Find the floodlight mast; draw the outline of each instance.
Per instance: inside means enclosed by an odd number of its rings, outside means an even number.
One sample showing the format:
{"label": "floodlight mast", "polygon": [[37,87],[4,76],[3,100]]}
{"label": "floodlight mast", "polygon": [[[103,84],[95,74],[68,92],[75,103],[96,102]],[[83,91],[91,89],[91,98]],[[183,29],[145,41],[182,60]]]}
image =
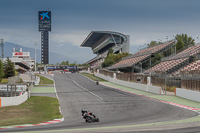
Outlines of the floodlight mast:
{"label": "floodlight mast", "polygon": [[1,51],[2,51],[1,54],[2,52],[1,59],[3,63],[4,53],[4,43],[5,43],[4,39],[0,39]]}
{"label": "floodlight mast", "polygon": [[37,44],[35,42],[35,73],[37,71],[36,64],[36,46]]}

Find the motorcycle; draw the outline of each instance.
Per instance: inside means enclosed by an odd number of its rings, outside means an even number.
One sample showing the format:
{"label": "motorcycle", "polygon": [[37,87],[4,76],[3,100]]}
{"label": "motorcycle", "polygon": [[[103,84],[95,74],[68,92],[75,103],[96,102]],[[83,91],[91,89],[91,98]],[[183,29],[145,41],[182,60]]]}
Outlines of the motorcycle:
{"label": "motorcycle", "polygon": [[90,123],[95,122],[99,122],[99,118],[92,116],[88,116],[85,118],[85,122]]}
{"label": "motorcycle", "polygon": [[96,81],[96,84],[99,85],[99,81]]}
{"label": "motorcycle", "polygon": [[99,122],[99,118],[96,117],[93,113],[85,111],[86,112],[82,112],[83,119],[85,119],[85,122],[90,123],[95,122]]}

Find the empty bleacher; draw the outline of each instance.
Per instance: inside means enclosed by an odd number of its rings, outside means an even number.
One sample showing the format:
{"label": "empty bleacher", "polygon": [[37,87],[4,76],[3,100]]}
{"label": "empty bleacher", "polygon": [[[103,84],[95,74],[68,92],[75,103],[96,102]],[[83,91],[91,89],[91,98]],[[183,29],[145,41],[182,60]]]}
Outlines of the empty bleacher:
{"label": "empty bleacher", "polygon": [[167,48],[171,46],[171,45],[175,43],[175,41],[173,41],[163,44],[158,45],[145,49],[142,50],[131,56],[131,57],[140,56],[146,54],[158,53],[163,51],[163,49],[164,51],[166,47]]}
{"label": "empty bleacher", "polygon": [[193,64],[192,62],[190,65],[189,58],[189,57],[194,56],[200,53],[200,45],[195,45],[197,46],[192,46],[184,50],[176,55],[169,57],[166,58],[162,60],[162,62],[151,68],[145,71],[145,73],[151,73],[157,71],[168,72],[169,74],[171,73],[173,75],[177,75],[180,71],[185,70],[183,71],[187,71],[189,70],[198,68],[198,66],[194,67],[194,66],[198,64],[198,62]]}
{"label": "empty bleacher", "polygon": [[180,58],[182,59],[171,60],[163,62],[162,62],[151,68],[145,71],[144,73],[151,73],[156,71],[167,72],[173,71],[174,67],[180,66],[186,63],[187,63],[189,58]]}
{"label": "empty bleacher", "polygon": [[110,67],[108,67],[108,69],[113,70],[113,69],[117,69],[129,67],[133,67],[134,65],[139,64],[139,63],[144,61],[145,60],[150,59],[151,55],[153,55],[153,54],[162,52],[169,48],[173,46],[176,41],[173,40],[173,41],[168,42],[164,44],[157,45],[149,48],[144,49],[130,56],[123,58],[122,60]]}
{"label": "empty bleacher", "polygon": [[175,55],[170,57],[164,58],[162,61],[172,60],[175,59],[187,57],[195,55],[199,53],[200,53],[200,45],[195,45],[197,46],[192,46]]}
{"label": "empty bleacher", "polygon": [[200,60],[197,60],[193,62],[178,70],[171,74],[173,75],[177,75],[178,76],[179,75],[181,71],[187,72],[194,71],[199,71],[200,69]]}
{"label": "empty bleacher", "polygon": [[115,69],[119,68],[130,67],[135,64],[141,61],[142,60],[143,60],[150,56],[150,54],[146,55],[140,56],[133,58],[129,58],[121,61],[117,63],[110,67],[108,68],[111,69]]}

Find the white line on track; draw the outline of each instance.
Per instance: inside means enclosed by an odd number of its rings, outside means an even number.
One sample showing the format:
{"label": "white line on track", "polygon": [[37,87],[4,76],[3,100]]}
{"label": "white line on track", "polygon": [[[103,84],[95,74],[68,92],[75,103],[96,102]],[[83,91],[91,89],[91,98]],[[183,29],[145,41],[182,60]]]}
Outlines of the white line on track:
{"label": "white line on track", "polygon": [[102,100],[104,99],[99,96],[88,90],[77,83],[73,80],[72,80],[75,84],[84,90],[95,96],[100,99]]}

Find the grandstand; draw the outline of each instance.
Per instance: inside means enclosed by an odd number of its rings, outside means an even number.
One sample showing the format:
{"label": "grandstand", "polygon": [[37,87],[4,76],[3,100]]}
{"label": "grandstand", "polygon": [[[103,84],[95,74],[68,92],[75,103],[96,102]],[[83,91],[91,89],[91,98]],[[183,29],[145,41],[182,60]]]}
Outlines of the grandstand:
{"label": "grandstand", "polygon": [[151,66],[151,61],[155,54],[160,53],[161,53],[170,49],[174,46],[176,42],[175,40],[171,40],[171,41],[148,48],[142,50],[130,56],[124,58],[120,61],[112,66],[107,68],[107,69],[112,70],[119,70],[125,72],[143,72],[143,70],[145,67],[144,63],[148,64],[147,63]]}
{"label": "grandstand", "polygon": [[[16,70],[21,73],[23,73],[32,69],[33,69],[34,63],[34,59],[31,59],[30,56],[30,52],[22,52],[22,48],[21,47],[19,51],[14,48],[13,49],[12,58],[10,58],[11,62],[13,62],[15,65],[15,70]],[[8,58],[4,58],[3,61],[5,62],[7,59]]]}
{"label": "grandstand", "polygon": [[200,70],[200,60],[197,60],[193,62],[185,66],[186,67],[181,68],[173,73],[171,74],[175,76],[180,76],[180,75],[182,71],[184,72],[188,72],[195,71],[193,72],[198,71]]}
{"label": "grandstand", "polygon": [[200,54],[200,45],[195,45],[197,46],[192,46],[175,55],[162,59],[162,62],[151,68],[145,71],[144,73],[151,73],[161,71],[161,72],[165,72],[167,74],[171,74],[173,76],[178,74],[182,71],[189,71],[196,70],[200,70],[200,61],[198,60],[195,61],[196,56]]}
{"label": "grandstand", "polygon": [[92,59],[85,63],[88,64],[89,64],[91,68],[100,68],[102,63],[107,55],[110,48],[114,49],[113,50],[113,53],[118,53],[125,52],[129,53],[129,36],[121,33],[110,31],[92,31],[83,42],[81,45],[81,47],[91,47],[92,50],[94,54],[98,54],[97,55],[96,57]]}

